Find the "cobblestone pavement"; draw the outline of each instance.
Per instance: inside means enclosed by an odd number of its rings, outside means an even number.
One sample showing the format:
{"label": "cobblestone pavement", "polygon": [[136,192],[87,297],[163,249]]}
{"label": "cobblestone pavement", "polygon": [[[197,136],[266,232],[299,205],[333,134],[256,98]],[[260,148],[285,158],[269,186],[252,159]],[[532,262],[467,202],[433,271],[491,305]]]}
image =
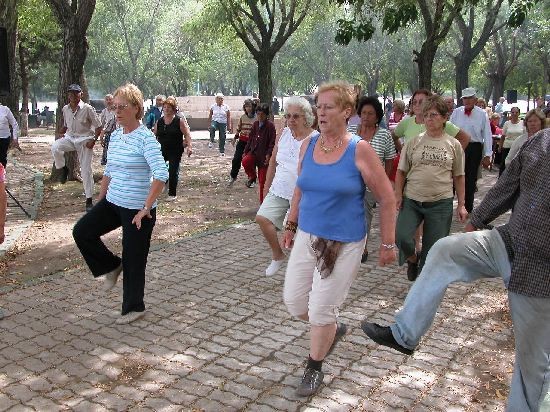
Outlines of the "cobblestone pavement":
{"label": "cobblestone pavement", "polygon": [[[507,315],[506,294],[500,281],[485,281],[470,285],[454,285],[449,290],[433,326],[415,354],[409,357],[371,343],[363,335],[358,323],[365,317],[382,322],[390,322],[410,287],[403,268],[374,266],[376,252],[363,266],[339,315],[352,328],[325,363],[325,384],[317,395],[309,399],[296,398],[293,391],[300,378],[308,351],[307,324],[289,317],[281,299],[284,271],[268,279],[262,272],[271,257],[256,225],[246,224],[180,240],[150,253],[146,289],[147,316],[131,325],[116,325],[121,299],[121,281],[113,291],[106,294],[83,266],[6,292],[0,298],[7,315],[0,323],[0,410],[151,411],[201,410],[212,411],[240,410],[261,411],[287,410],[332,411],[362,410],[373,411],[415,410],[503,410],[513,361],[512,336]],[[480,186],[480,195],[495,182],[495,172],[489,173]],[[378,242],[376,229],[369,243],[373,250]]]}

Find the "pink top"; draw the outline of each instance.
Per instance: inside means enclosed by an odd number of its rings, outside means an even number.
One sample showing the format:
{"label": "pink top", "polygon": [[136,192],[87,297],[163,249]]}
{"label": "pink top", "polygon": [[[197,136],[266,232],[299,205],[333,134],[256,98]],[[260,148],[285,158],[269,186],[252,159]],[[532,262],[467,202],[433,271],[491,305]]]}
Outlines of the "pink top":
{"label": "pink top", "polygon": [[5,170],[4,166],[0,163],[0,182],[5,182]]}

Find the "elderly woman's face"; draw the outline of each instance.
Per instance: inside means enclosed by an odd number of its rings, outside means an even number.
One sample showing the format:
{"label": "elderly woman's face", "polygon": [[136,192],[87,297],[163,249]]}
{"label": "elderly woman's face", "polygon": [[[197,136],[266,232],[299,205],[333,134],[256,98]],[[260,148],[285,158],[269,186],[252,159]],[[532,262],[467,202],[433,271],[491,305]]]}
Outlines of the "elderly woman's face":
{"label": "elderly woman's face", "polygon": [[304,113],[302,109],[298,106],[289,105],[286,110],[285,116],[284,116],[287,122],[287,126],[292,129],[305,125]]}
{"label": "elderly woman's face", "polygon": [[113,98],[111,97],[106,97],[104,101],[105,105],[107,108],[111,108],[111,107],[113,103]]}
{"label": "elderly woman's face", "polygon": [[423,115],[424,123],[428,132],[437,133],[443,131],[446,123],[446,119],[434,106],[423,111]]}
{"label": "elderly woman's face", "polygon": [[129,102],[121,96],[114,97],[114,105],[113,105],[116,115],[117,122],[124,127],[128,126],[134,123],[138,119],[136,118],[139,108]]}
{"label": "elderly woman's face", "polygon": [[163,106],[163,113],[168,114],[166,115],[171,115],[175,113],[174,109],[173,109],[172,105],[165,103]]}
{"label": "elderly woman's face", "polygon": [[221,97],[216,97],[215,100],[216,104],[220,105],[222,104],[224,99]]}
{"label": "elderly woman's face", "polygon": [[367,104],[362,107],[360,115],[362,125],[367,126],[375,126],[378,122],[378,120],[375,108],[371,105]]}
{"label": "elderly woman's face", "polygon": [[421,93],[417,93],[414,97],[412,101],[412,107],[415,114],[418,114],[422,112],[421,110],[422,104],[424,100],[427,96],[426,95]]}
{"label": "elderly woman's face", "polygon": [[351,115],[352,108],[343,108],[337,104],[337,92],[330,90],[329,91],[323,92],[318,95],[317,104],[317,111],[319,128],[322,132],[337,129],[346,129],[347,120]]}
{"label": "elderly woman's face", "polygon": [[526,126],[528,134],[529,135],[531,135],[540,131],[541,129],[541,121],[536,115],[532,115],[527,119],[526,124]]}

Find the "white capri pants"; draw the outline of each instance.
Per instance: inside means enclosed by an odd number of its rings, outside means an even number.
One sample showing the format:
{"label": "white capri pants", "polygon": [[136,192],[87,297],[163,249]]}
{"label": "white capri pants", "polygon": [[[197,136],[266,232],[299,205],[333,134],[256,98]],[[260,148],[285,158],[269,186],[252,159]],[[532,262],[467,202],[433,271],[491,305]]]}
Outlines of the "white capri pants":
{"label": "white capri pants", "polygon": [[67,135],[54,141],[51,148],[53,157],[55,162],[55,167],[59,169],[65,166],[64,152],[76,151],[80,165],[82,179],[86,198],[91,198],[94,190],[94,184],[92,168],[92,163],[93,149],[90,149],[85,146],[87,142],[93,140],[93,137],[71,137]]}
{"label": "white capri pants", "polygon": [[345,243],[342,247],[332,272],[327,278],[322,279],[319,272],[316,268],[316,257],[311,244],[316,240],[316,236],[298,230],[294,240],[294,243],[287,266],[284,288],[284,301],[290,314],[296,316],[308,314],[310,324],[314,326],[323,326],[334,324],[338,315],[338,310],[347,296],[350,287],[357,274],[366,239],[357,242]]}

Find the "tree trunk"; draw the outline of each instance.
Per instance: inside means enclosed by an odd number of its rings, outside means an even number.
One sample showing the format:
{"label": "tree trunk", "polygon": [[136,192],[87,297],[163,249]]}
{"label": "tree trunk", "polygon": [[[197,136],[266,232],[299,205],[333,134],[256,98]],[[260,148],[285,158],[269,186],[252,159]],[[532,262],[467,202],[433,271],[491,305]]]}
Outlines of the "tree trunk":
{"label": "tree trunk", "polygon": [[493,96],[492,100],[495,105],[496,103],[494,102],[498,102],[500,97],[504,96],[504,91],[506,76],[502,76],[497,74],[493,74],[490,78],[490,80],[492,87],[493,92]]}
{"label": "tree trunk", "polygon": [[20,126],[21,136],[28,136],[28,121],[29,85],[29,81],[27,68],[26,61],[26,51],[24,47],[20,41],[18,46],[19,55],[20,75],[21,83],[22,101],[22,105],[20,117]]}
{"label": "tree trunk", "polygon": [[10,91],[8,95],[2,97],[2,103],[9,108],[17,119],[19,110],[18,105],[18,99],[19,91],[17,87],[17,79],[15,75],[16,71],[16,61],[17,27],[17,0],[0,0],[0,26],[6,28],[7,32],[7,40],[8,68],[10,75]]}
{"label": "tree trunk", "polygon": [[[80,83],[83,78],[83,68],[87,56],[88,46],[86,38],[86,33],[95,8],[96,0],[87,0],[71,1],[70,3],[66,0],[47,0],[51,7],[53,12],[63,31],[63,48],[60,60],[59,69],[58,96],[57,102],[58,106],[56,116],[56,138],[60,138],[59,131],[62,127],[64,123],[62,116],[62,109],[67,101],[67,90],[69,85],[73,83]],[[76,157],[75,153],[71,151],[70,155],[66,155],[67,163],[69,170],[69,179],[75,179],[75,169],[78,169],[78,165],[75,161]],[[52,169],[52,178],[55,172]]]}
{"label": "tree trunk", "polygon": [[433,64],[437,48],[435,44],[432,40],[428,38],[423,44],[420,52],[415,52],[416,56],[414,60],[417,64],[418,68],[418,84],[419,88],[424,88],[428,90],[432,90],[432,74]]}
{"label": "tree trunk", "polygon": [[454,57],[455,69],[455,84],[457,96],[457,101],[460,101],[462,94],[462,90],[469,87],[469,68],[473,60],[473,59],[468,52],[463,52]]}
{"label": "tree trunk", "polygon": [[255,56],[256,63],[257,61],[258,71],[259,97],[261,102],[264,103],[270,104],[273,99],[272,72],[272,68],[273,56],[266,53],[263,53],[256,57]]}

